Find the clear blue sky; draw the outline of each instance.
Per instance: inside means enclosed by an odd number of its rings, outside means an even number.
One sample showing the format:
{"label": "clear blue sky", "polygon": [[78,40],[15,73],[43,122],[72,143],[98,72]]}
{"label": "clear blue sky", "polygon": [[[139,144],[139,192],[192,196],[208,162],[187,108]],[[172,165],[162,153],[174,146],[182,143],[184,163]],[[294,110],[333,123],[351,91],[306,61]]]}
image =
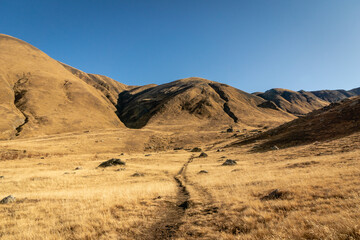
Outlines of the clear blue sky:
{"label": "clear blue sky", "polygon": [[186,77],[195,76],[226,83],[248,92],[261,91],[276,87],[298,90],[336,89],[340,88],[349,89],[360,86],[360,0],[354,0],[126,0],[0,0],[0,32],[22,39],[32,44],[56,59],[87,72],[102,74],[129,85],[159,84]]}

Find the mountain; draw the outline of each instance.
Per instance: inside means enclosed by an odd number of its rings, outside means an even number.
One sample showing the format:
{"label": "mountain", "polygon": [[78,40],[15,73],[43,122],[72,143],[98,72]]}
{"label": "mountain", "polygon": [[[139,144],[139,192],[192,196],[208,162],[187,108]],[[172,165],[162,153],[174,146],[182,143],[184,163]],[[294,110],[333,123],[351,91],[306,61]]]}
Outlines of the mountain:
{"label": "mountain", "polygon": [[344,90],[330,90],[308,91],[301,90],[296,92],[291,90],[278,88],[274,88],[269,90],[265,92],[256,92],[252,94],[260,97],[273,103],[279,108],[289,113],[299,116],[304,115],[314,110],[319,109],[331,103],[337,102],[347,98],[360,95],[360,88],[353,89],[348,91]]}
{"label": "mountain", "polygon": [[347,136],[353,133],[360,131],[360,96],[358,96],[342,100],[342,101],[334,103],[321,109],[312,112],[304,116],[282,125],[257,136],[236,143],[235,145],[251,143],[257,140],[264,140],[257,148],[267,150],[276,145],[281,148],[311,143],[317,141],[329,140]]}
{"label": "mountain", "polygon": [[179,80],[158,86],[154,85],[145,86],[120,93],[117,107],[119,117],[126,126],[132,128],[141,128],[145,126],[174,126],[178,125],[201,126],[208,128],[215,128],[226,125],[253,126],[278,124],[292,119],[295,117],[281,110],[261,105],[266,102],[264,99],[242,91],[227,85],[204,79],[193,77]]}
{"label": "mountain", "polygon": [[12,138],[16,136],[24,137],[94,129],[117,128],[122,127],[141,128],[147,126],[157,127],[180,126],[211,128],[218,128],[231,125],[248,126],[268,125],[273,126],[294,119],[294,116],[266,103],[263,99],[226,85],[199,78],[187,78],[158,86],[153,84],[142,86],[128,86],[105,76],[86,73],[53,59],[35,47],[23,41],[13,37],[1,34],[0,39],[0,113],[5,117],[0,120],[0,138]]}
{"label": "mountain", "polygon": [[317,97],[311,92],[301,91],[297,92],[285,89],[277,88],[268,90],[264,93],[256,93],[256,95],[266,100],[273,102],[276,106],[285,111],[292,114],[297,115],[303,115],[314,110],[321,108],[329,104],[329,103]]}
{"label": "mountain", "polygon": [[312,93],[319,98],[331,103],[333,103],[347,98],[360,95],[360,88],[356,88],[358,89],[353,89],[348,91],[344,90],[325,90],[313,91],[310,93]]}
{"label": "mountain", "polygon": [[[127,88],[108,78],[95,75],[84,75],[83,80],[76,75],[82,72],[65,66],[31,45],[21,40],[0,33],[0,113],[2,117],[0,121],[0,138],[9,138],[18,135],[27,136],[58,133],[99,128],[105,128],[124,127],[123,123],[119,120],[115,112],[116,108],[112,102],[116,101],[116,92]],[[93,86],[92,81],[109,89],[109,97],[105,91]],[[91,79],[89,84],[87,78]]]}
{"label": "mountain", "polygon": [[284,89],[272,89],[263,93],[250,94],[227,85],[196,77],[183,79],[160,85],[151,84],[143,86],[128,86],[105,76],[86,73],[53,59],[35,47],[21,40],[0,33],[0,114],[5,117],[0,118],[0,139],[13,138],[17,136],[26,137],[95,129],[118,128],[140,128],[149,127],[164,130],[171,128],[204,130],[219,129],[230,126],[243,127],[273,127],[325,106],[332,102],[346,97],[360,94],[360,88],[347,91],[340,90],[307,92],[303,91],[296,92]]}
{"label": "mountain", "polygon": [[349,91],[351,93],[355,95],[356,96],[360,95],[360,87],[358,88],[356,88]]}

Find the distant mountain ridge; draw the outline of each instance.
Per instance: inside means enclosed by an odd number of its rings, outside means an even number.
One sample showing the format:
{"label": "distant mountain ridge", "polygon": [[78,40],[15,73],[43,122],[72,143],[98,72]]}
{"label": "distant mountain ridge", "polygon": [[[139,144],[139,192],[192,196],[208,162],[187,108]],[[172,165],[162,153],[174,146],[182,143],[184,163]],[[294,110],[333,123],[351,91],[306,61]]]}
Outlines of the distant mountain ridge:
{"label": "distant mountain ridge", "polygon": [[347,98],[360,95],[360,88],[355,88],[353,89],[348,91],[344,90],[326,90],[312,91],[313,94],[320,98],[324,100],[332,103],[337,102],[346,98]]}
{"label": "distant mountain ridge", "polygon": [[360,95],[360,88],[356,88],[348,91],[344,90],[330,90],[308,91],[301,90],[296,92],[291,90],[278,88],[274,88],[266,91],[265,93],[260,92],[252,93],[274,104],[279,108],[289,113],[293,114],[297,116],[306,114],[312,111],[323,107],[331,103],[337,102],[347,98]]}
{"label": "distant mountain ridge", "polygon": [[360,131],[360,96],[356,96],[350,98],[344,99],[339,102],[333,103],[321,109],[319,109],[299,118],[263,133],[234,143],[233,146],[242,145],[259,141],[261,142],[256,147],[257,150],[271,150],[275,146],[283,148],[312,143],[316,141],[321,141],[334,139],[344,137]]}

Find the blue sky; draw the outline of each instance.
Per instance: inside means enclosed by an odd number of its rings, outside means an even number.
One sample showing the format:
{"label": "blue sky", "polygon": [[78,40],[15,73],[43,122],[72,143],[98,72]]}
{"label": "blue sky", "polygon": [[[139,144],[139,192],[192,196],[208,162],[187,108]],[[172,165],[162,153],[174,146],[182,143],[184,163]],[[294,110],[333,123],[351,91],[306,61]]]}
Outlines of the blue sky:
{"label": "blue sky", "polygon": [[248,92],[261,91],[277,87],[299,90],[336,89],[342,88],[349,89],[360,86],[360,0],[187,0],[47,0],[0,0],[0,32],[22,39],[34,45],[55,59],[87,72],[102,74],[129,85],[160,84],[182,78],[195,76],[226,83]]}

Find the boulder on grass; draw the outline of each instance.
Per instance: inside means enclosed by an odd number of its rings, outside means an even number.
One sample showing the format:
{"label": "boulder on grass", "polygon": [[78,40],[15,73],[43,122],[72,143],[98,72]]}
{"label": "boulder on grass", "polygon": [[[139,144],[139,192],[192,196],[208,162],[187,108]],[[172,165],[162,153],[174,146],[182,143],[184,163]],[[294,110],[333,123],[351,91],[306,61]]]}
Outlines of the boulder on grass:
{"label": "boulder on grass", "polygon": [[272,190],[271,192],[264,196],[260,198],[262,201],[273,200],[286,198],[289,194],[290,193],[285,191],[281,191],[278,189],[274,189],[276,190]]}
{"label": "boulder on grass", "polygon": [[200,152],[203,150],[200,148],[196,147],[194,148],[189,152]]}
{"label": "boulder on grass", "polygon": [[130,176],[135,177],[142,177],[146,174],[135,172],[137,173],[135,173]]}
{"label": "boulder on grass", "polygon": [[12,203],[16,201],[16,198],[11,195],[8,196],[4,198],[0,201],[0,204],[5,204]]}
{"label": "boulder on grass", "polygon": [[201,158],[202,158],[209,157],[207,156],[209,155],[204,152],[203,152],[198,156]]}
{"label": "boulder on grass", "polygon": [[228,159],[221,165],[226,166],[236,165],[238,163],[234,160]]}
{"label": "boulder on grass", "polygon": [[234,132],[233,127],[229,127],[226,131],[227,133],[231,133]]}
{"label": "boulder on grass", "polygon": [[279,150],[279,147],[275,145],[272,147],[270,148],[273,150]]}
{"label": "boulder on grass", "polygon": [[100,164],[98,167],[100,167],[104,168],[118,165],[123,165],[127,164],[120,159],[112,158],[114,159],[111,159]]}

